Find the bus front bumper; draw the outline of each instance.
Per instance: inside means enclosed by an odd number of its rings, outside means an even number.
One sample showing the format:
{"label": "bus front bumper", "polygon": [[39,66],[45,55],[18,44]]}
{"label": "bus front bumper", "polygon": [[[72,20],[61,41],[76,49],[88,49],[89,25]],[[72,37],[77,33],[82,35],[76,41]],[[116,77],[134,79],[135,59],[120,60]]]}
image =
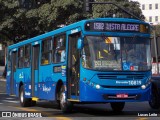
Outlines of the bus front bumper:
{"label": "bus front bumper", "polygon": [[151,85],[147,85],[149,86],[145,89],[138,88],[136,89],[129,88],[127,89],[121,89],[105,88],[101,87],[100,89],[96,89],[96,88],[86,84],[82,82],[81,81],[80,94],[80,101],[85,102],[97,102],[101,103],[102,101],[102,103],[109,102],[136,102],[149,101],[151,98]]}

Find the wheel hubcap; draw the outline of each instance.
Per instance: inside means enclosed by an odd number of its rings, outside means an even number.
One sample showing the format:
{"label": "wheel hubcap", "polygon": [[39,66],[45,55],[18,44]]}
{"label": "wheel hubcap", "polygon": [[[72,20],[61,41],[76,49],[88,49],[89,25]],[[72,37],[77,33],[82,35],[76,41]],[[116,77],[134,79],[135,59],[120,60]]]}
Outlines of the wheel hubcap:
{"label": "wheel hubcap", "polygon": [[62,107],[64,107],[64,106],[66,102],[66,98],[65,93],[61,93],[61,97],[60,102]]}
{"label": "wheel hubcap", "polygon": [[23,94],[23,92],[21,92],[20,99],[23,104],[24,99]]}

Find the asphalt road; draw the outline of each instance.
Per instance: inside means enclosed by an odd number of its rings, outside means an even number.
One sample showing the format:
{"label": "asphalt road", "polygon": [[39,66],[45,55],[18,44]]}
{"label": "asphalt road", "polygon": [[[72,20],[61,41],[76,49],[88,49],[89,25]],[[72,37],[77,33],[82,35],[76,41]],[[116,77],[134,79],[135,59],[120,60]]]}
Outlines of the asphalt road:
{"label": "asphalt road", "polygon": [[[88,117],[94,119],[98,119],[103,118],[108,119],[106,118],[115,119],[120,119],[121,117],[126,119],[137,120],[142,120],[156,119],[158,120],[160,116],[160,110],[154,110],[150,108],[147,102],[137,103],[126,103],[126,105],[124,109],[121,113],[113,113],[109,104],[104,104],[84,105],[75,105],[74,109],[73,107],[73,112],[69,114],[63,114],[57,107],[57,105],[49,102],[43,101],[38,102],[36,106],[34,107],[29,107],[23,108],[20,106],[18,98],[17,98],[13,96],[9,96],[6,94],[2,94],[1,92],[0,97],[0,116],[2,116],[2,112],[11,112],[11,114],[16,113],[24,114],[25,113],[36,113],[41,114],[37,117],[49,117],[46,119],[58,119],[58,120],[63,118],[63,120],[81,119],[87,119]],[[16,114],[11,117],[15,117],[17,118]],[[143,113],[143,117],[138,115],[142,115]],[[148,116],[151,115],[153,116]],[[29,118],[24,118],[27,119]]]}
{"label": "asphalt road", "polygon": [[0,77],[0,93],[6,93],[6,83],[5,79],[4,79]]}
{"label": "asphalt road", "polygon": [[[20,106],[19,101],[20,100],[16,97],[7,95],[3,89],[5,88],[5,83],[4,81],[0,81],[0,119],[4,120],[8,120],[8,118],[14,120],[18,120],[22,119],[21,116],[25,116],[22,118],[25,120],[41,120],[39,119],[46,120],[75,120],[73,119],[79,120],[86,119],[86,120],[90,119],[95,120],[107,119],[118,120],[125,120],[123,119],[132,120],[159,120],[160,116],[160,109],[158,110],[151,109],[148,103],[149,102],[133,103],[126,103],[125,107],[123,111],[119,113],[113,113],[110,104],[103,104],[81,105],[77,105],[73,108],[73,112],[69,114],[63,114],[60,109],[58,109],[56,104],[50,103],[51,102],[41,101],[37,102],[37,105],[33,107],[28,107],[24,108]],[[5,116],[9,114],[13,117],[11,118]],[[36,116],[41,118],[33,118]],[[29,116],[31,118],[26,118]]]}

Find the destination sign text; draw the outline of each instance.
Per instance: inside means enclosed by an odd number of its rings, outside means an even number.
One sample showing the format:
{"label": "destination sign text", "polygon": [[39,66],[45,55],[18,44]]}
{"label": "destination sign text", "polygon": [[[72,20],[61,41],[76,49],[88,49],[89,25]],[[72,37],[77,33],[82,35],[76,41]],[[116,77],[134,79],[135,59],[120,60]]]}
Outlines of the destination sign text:
{"label": "destination sign text", "polygon": [[132,23],[119,23],[105,22],[91,22],[90,24],[86,25],[86,30],[95,31],[120,31],[124,32],[122,31],[127,32],[127,31],[130,32],[140,32],[140,24]]}

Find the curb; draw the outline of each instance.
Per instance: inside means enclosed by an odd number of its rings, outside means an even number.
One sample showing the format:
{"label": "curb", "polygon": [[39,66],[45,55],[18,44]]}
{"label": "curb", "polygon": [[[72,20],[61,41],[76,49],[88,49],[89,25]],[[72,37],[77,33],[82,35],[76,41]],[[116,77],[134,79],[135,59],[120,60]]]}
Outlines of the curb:
{"label": "curb", "polygon": [[1,76],[0,77],[0,81],[6,81],[6,78],[5,78]]}
{"label": "curb", "polygon": [[8,94],[5,92],[0,92],[0,96],[2,94]]}
{"label": "curb", "polygon": [[6,79],[0,79],[0,81],[6,82]]}

